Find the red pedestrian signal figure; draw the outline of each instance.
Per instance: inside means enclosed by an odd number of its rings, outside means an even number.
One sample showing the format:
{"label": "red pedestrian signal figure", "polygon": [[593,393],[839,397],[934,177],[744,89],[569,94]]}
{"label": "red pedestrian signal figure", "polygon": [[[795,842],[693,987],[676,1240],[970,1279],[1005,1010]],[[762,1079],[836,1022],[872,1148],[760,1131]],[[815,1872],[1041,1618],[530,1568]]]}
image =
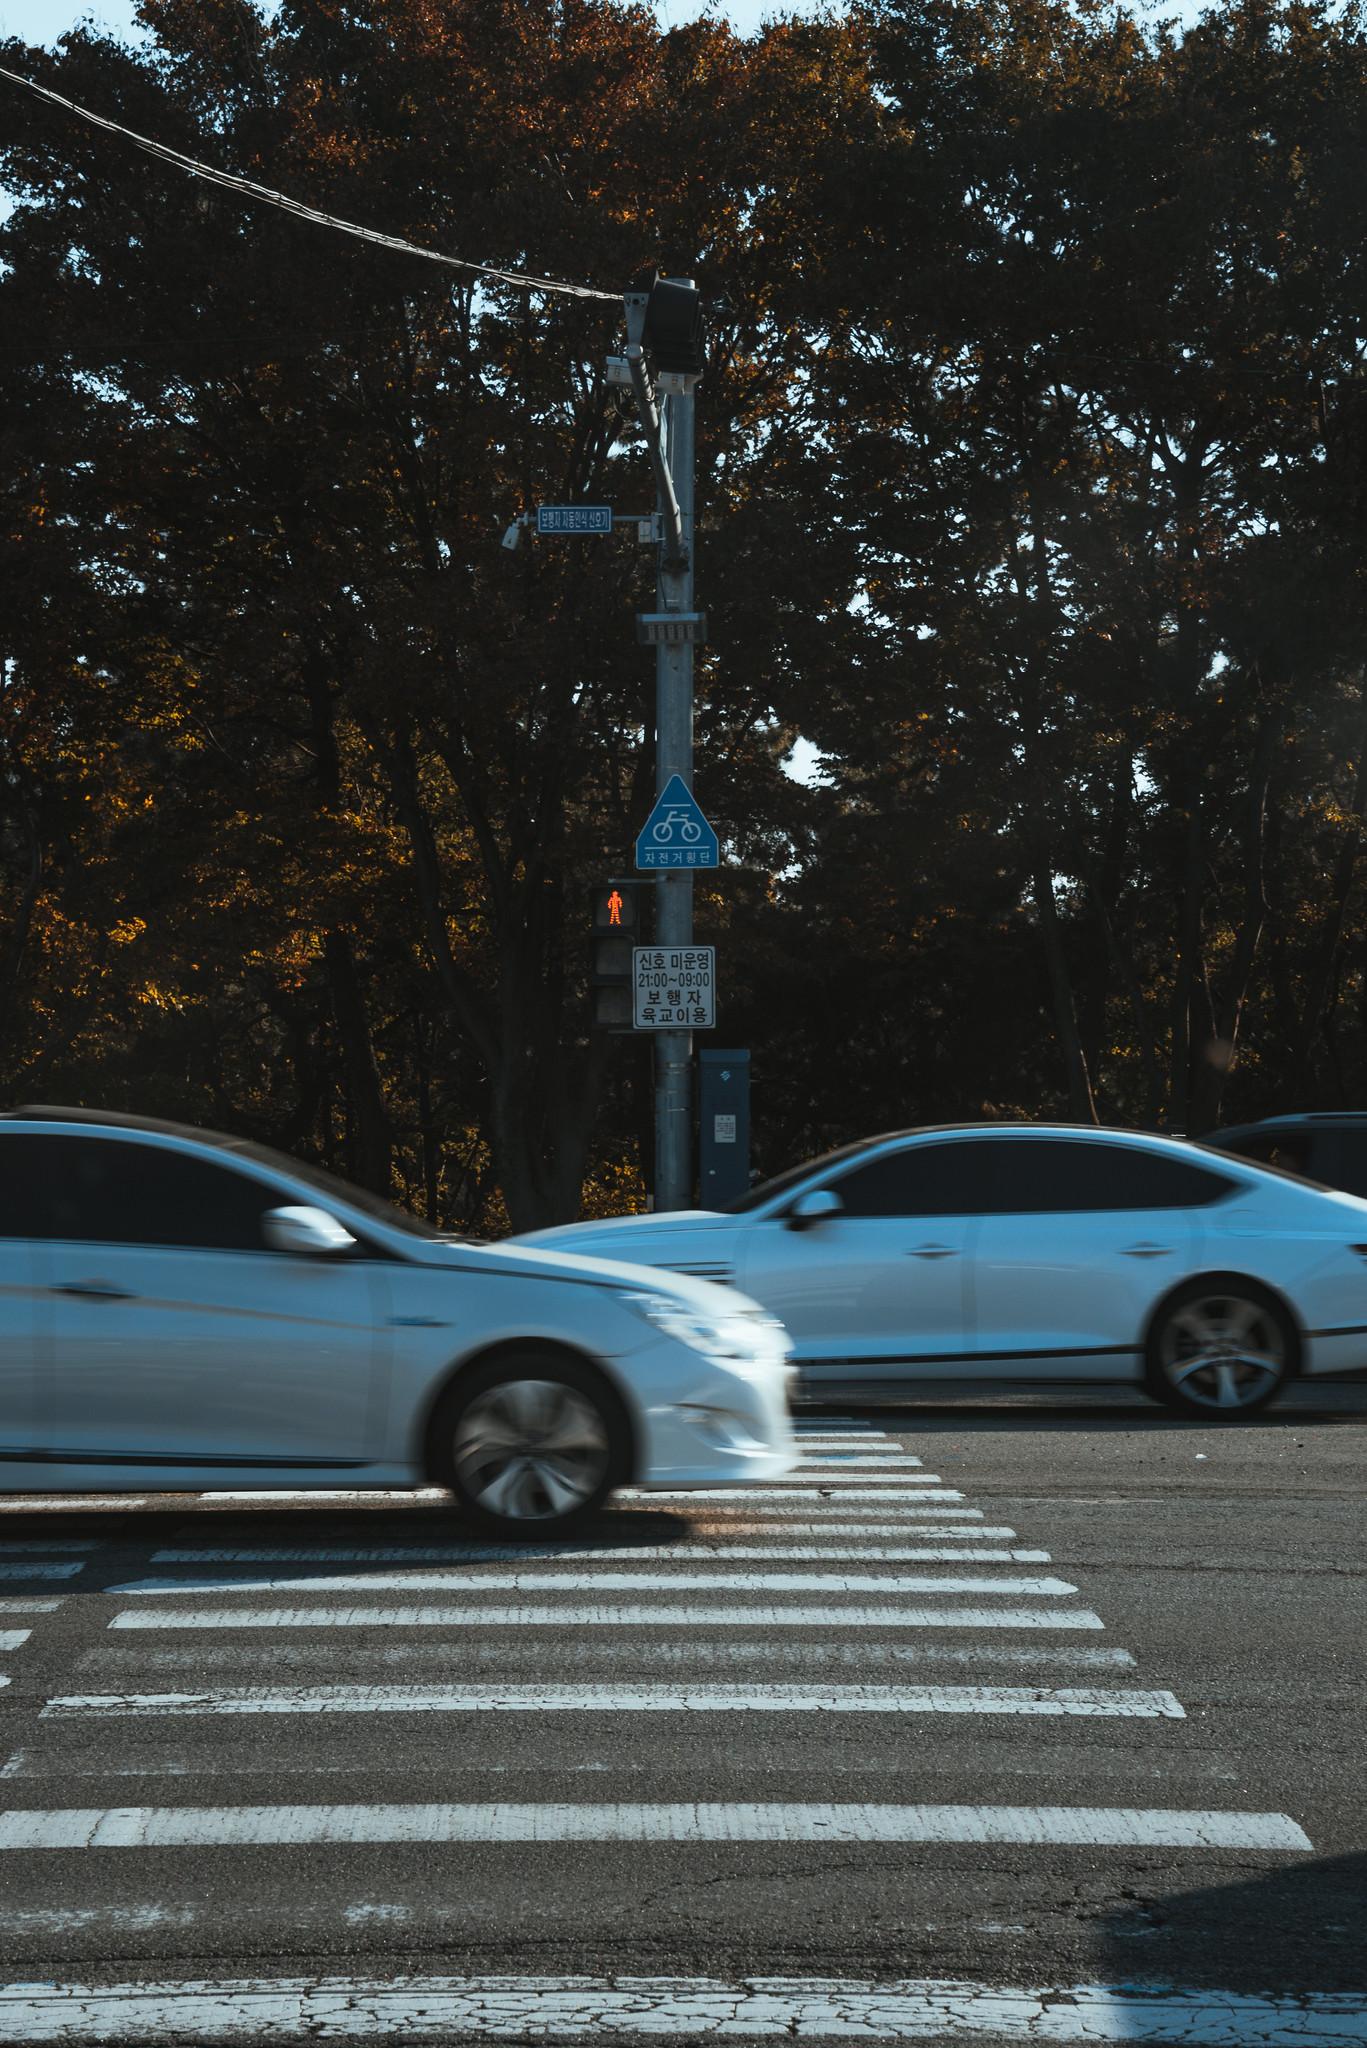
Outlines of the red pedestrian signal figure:
{"label": "red pedestrian signal figure", "polygon": [[615,887],[607,900],[607,906],[609,913],[609,925],[616,927],[622,925],[621,913],[623,905],[623,899],[619,891]]}

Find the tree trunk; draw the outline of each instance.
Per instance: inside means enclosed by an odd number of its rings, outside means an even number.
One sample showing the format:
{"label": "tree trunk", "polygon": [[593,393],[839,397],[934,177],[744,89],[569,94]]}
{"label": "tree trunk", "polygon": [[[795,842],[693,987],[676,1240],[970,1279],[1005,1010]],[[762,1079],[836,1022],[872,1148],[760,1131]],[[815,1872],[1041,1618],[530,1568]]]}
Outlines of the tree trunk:
{"label": "tree trunk", "polygon": [[1204,876],[1204,827],[1199,786],[1192,770],[1186,793],[1183,868],[1176,946],[1176,964],[1171,1013],[1171,1035],[1167,1123],[1172,1130],[1182,1132],[1188,1128],[1191,1100],[1192,1020],[1202,948],[1202,899]]}
{"label": "tree trunk", "polygon": [[1244,902],[1223,1002],[1217,1007],[1212,1003],[1210,1025],[1198,1049],[1192,1085],[1189,1129],[1195,1135],[1215,1127],[1218,1119],[1226,1081],[1236,1053],[1239,1030],[1253,968],[1266,919],[1265,860],[1267,797],[1273,752],[1280,727],[1275,717],[1268,717],[1260,726],[1252,763],[1243,837]]}
{"label": "tree trunk", "polygon": [[349,934],[335,927],[324,934],[323,951],[334,1015],[341,1045],[350,1123],[350,1172],[359,1184],[385,1196],[391,1193],[392,1132],[374,1052],[365,1003]]}
{"label": "tree trunk", "polygon": [[1094,1123],[1098,1121],[1088,1068],[1078,1027],[1074,993],[1060,932],[1049,861],[1041,855],[1034,870],[1033,887],[1053,999],[1057,1035],[1064,1057],[1068,1083],[1069,1115],[1073,1121]]}
{"label": "tree trunk", "polygon": [[1336,860],[1330,900],[1304,980],[1305,996],[1288,1064],[1287,1100],[1299,1102],[1305,1087],[1312,1045],[1328,1013],[1331,984],[1348,902],[1356,878],[1367,793],[1367,691],[1364,691],[1363,718],[1357,749],[1358,763],[1351,809],[1352,827],[1345,835]]}

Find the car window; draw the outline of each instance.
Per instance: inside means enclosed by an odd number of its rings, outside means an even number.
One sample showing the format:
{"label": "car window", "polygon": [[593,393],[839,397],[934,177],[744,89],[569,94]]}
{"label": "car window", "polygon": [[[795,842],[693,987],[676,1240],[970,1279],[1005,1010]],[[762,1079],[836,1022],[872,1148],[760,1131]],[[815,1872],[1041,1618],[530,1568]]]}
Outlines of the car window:
{"label": "car window", "polygon": [[[1284,1127],[1255,1132],[1223,1148],[1240,1157],[1302,1177],[1311,1177],[1312,1134],[1301,1127]],[[1314,1177],[1324,1178],[1322,1170],[1317,1170]]]}
{"label": "car window", "polygon": [[1329,1127],[1315,1130],[1309,1159],[1305,1166],[1290,1169],[1331,1187],[1361,1197],[1367,1197],[1367,1130]]}
{"label": "car window", "polygon": [[833,1180],[851,1217],[1092,1212],[1201,1206],[1220,1198],[1234,1186],[1225,1176],[1190,1162],[1104,1142],[1058,1138],[970,1138],[911,1147],[880,1157]]}
{"label": "car window", "polygon": [[45,1139],[53,1236],[86,1242],[264,1252],[262,1217],[286,1198],[265,1183],[197,1157],[120,1138],[94,1138],[54,1135]]}
{"label": "car window", "polygon": [[[451,1239],[453,1234],[442,1231],[416,1215],[316,1164],[250,1141],[234,1141],[229,1148],[238,1157],[253,1159],[286,1177],[306,1183],[331,1201],[345,1204],[395,1230],[430,1239]],[[478,1244],[478,1238],[460,1237],[456,1241]]]}
{"label": "car window", "polygon": [[[869,1141],[864,1140],[834,1150],[806,1161],[758,1184],[722,1207],[722,1213],[741,1214],[759,1208],[793,1187],[850,1157],[868,1151]],[[824,1184],[818,1179],[814,1184]]]}
{"label": "car window", "polygon": [[0,1239],[35,1238],[44,1234],[42,1214],[42,1165],[46,1140],[40,1136],[28,1133],[2,1133],[0,1137]]}
{"label": "car window", "polygon": [[999,1214],[1102,1212],[1200,1207],[1220,1199],[1236,1186],[1227,1177],[1192,1161],[1104,1141],[1064,1138],[1024,1139],[991,1142],[983,1147],[995,1154],[992,1169],[994,1207]]}
{"label": "car window", "polygon": [[997,1148],[989,1142],[973,1140],[916,1145],[883,1155],[829,1180],[842,1199],[845,1214],[854,1217],[886,1217],[982,1213],[993,1206],[992,1161]]}

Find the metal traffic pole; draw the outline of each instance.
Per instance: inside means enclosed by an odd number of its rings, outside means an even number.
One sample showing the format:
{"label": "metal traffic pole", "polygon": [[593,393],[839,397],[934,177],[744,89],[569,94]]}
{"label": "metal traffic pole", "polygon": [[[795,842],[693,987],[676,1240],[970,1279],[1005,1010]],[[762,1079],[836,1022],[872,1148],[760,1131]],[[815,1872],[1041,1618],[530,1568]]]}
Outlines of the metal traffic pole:
{"label": "metal traffic pole", "polygon": [[[702,330],[695,289],[689,279],[642,279],[624,298],[628,338],[625,367],[640,407],[656,489],[659,541],[656,614],[638,619],[638,632],[656,645],[656,803],[677,776],[692,803],[694,688],[693,642],[705,632],[705,619],[694,610],[694,546],[695,390],[702,368]],[[656,1031],[654,1208],[658,1211],[687,1207],[692,1199],[692,1030],[668,1028]],[[673,859],[658,863],[655,946],[672,952],[693,947],[693,865],[716,865],[716,838],[701,819],[687,830],[712,842],[708,859]],[[664,394],[663,418],[656,392]]]}
{"label": "metal traffic pole", "polygon": [[[656,1209],[668,1210],[688,1207],[692,1199],[692,1032],[671,1030],[657,1035],[655,1109]],[[691,389],[665,398],[666,460],[677,496],[682,532],[682,560],[671,560],[667,543],[661,543],[657,588],[660,611],[691,613],[694,607],[693,533],[695,396]],[[693,782],[694,651],[691,639],[657,646],[656,695],[657,796],[677,774],[691,790]],[[690,947],[693,939],[693,873],[686,869],[666,869],[657,879],[656,941],[661,947]]]}

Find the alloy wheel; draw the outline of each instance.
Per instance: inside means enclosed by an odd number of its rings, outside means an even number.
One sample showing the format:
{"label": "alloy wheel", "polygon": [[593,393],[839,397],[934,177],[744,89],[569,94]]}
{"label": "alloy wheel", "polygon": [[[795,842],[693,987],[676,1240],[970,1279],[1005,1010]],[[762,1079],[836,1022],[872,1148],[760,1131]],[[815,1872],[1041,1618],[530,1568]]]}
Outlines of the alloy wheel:
{"label": "alloy wheel", "polygon": [[1160,1350],[1161,1372],[1168,1387],[1188,1404],[1216,1412],[1229,1412],[1262,1404],[1281,1381],[1288,1367],[1287,1339],[1278,1317],[1268,1305],[1245,1296],[1212,1293],[1191,1298],[1174,1311],[1163,1329]]}
{"label": "alloy wheel", "polygon": [[455,1467],[464,1493],[486,1514],[511,1522],[532,1522],[569,1516],[590,1501],[602,1486],[611,1453],[608,1425],[600,1412],[582,1392],[561,1382],[544,1379],[520,1379],[501,1382],[476,1396],[461,1413],[452,1442]]}

